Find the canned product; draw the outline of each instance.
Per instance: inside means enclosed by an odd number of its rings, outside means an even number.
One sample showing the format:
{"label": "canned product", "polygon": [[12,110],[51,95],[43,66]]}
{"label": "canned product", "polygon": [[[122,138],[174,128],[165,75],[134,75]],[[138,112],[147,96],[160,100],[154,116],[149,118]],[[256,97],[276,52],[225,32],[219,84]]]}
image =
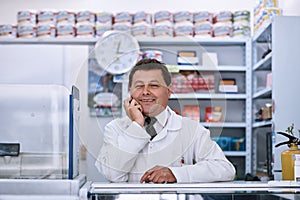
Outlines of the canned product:
{"label": "canned product", "polygon": [[76,37],[94,37],[95,35],[95,26],[91,24],[77,24],[76,27]]}
{"label": "canned product", "polygon": [[35,11],[31,11],[27,10],[29,11],[19,11],[17,14],[17,23],[20,24],[27,24],[36,25],[36,13]]}
{"label": "canned product", "polygon": [[152,32],[152,28],[151,25],[147,24],[135,24],[137,25],[133,25],[132,28],[132,35],[137,37],[140,36],[152,37],[153,36]]}
{"label": "canned product", "polygon": [[55,25],[56,23],[56,12],[48,10],[44,10],[46,11],[39,11],[37,14],[37,22],[40,26],[42,24]]}
{"label": "canned product", "polygon": [[181,24],[176,24],[174,27],[174,35],[175,37],[186,36],[193,36],[194,34],[194,30],[193,25],[188,23],[186,24],[179,23]]}
{"label": "canned product", "polygon": [[57,33],[57,37],[75,37],[75,27],[72,25],[57,25],[56,29]]}
{"label": "canned product", "polygon": [[250,22],[250,11],[245,10],[243,11],[238,11],[234,12],[233,17],[233,21],[234,23],[242,21]]}
{"label": "canned product", "polygon": [[240,25],[238,26],[233,26],[233,30],[232,35],[234,37],[250,37],[251,31],[250,26],[246,26]]}
{"label": "canned product", "polygon": [[2,25],[0,25],[0,37],[16,38],[17,34],[17,29],[16,25],[4,24]]}
{"label": "canned product", "polygon": [[163,23],[167,22],[167,24],[173,24],[173,14],[171,12],[167,11],[157,11],[159,12],[155,12],[154,15],[154,23]]}
{"label": "canned product", "polygon": [[120,12],[116,14],[114,19],[115,23],[127,23],[132,24],[133,19],[131,14],[128,12]]}
{"label": "canned product", "polygon": [[75,25],[75,13],[70,11],[59,11],[57,14],[57,25]]}
{"label": "canned product", "polygon": [[216,37],[231,37],[232,35],[232,25],[224,24],[220,23],[215,25],[214,24],[213,31],[213,36]]}
{"label": "canned product", "polygon": [[201,12],[197,12],[193,13],[193,22],[196,24],[205,22],[209,22],[212,23],[213,21],[213,14],[209,12],[205,11],[199,11]]}
{"label": "canned product", "polygon": [[188,22],[192,23],[193,21],[193,14],[191,12],[187,11],[178,11],[180,12],[176,12],[173,14],[174,18],[174,22],[177,23]]}
{"label": "canned product", "polygon": [[111,13],[107,12],[98,12],[100,13],[96,13],[96,24],[101,25],[112,26],[113,22],[112,23],[113,19],[113,15]]}
{"label": "canned product", "polygon": [[95,13],[88,11],[81,11],[77,13],[76,16],[76,23],[79,24],[94,24],[95,22]]}
{"label": "canned product", "polygon": [[54,25],[46,24],[40,24],[42,25],[38,25],[37,28],[36,32],[36,36],[40,38],[41,37],[45,37],[54,38],[56,35],[56,30]]}
{"label": "canned product", "polygon": [[101,24],[96,23],[95,30],[95,35],[96,37],[100,37],[107,31],[108,31],[112,30],[112,26],[108,25],[104,25],[100,23]]}
{"label": "canned product", "polygon": [[199,23],[194,25],[194,36],[197,37],[208,37],[208,38],[212,37],[213,28],[211,23],[207,21],[205,22]]}
{"label": "canned product", "polygon": [[31,24],[19,24],[17,27],[17,36],[20,38],[32,38],[36,37],[36,26]]}
{"label": "canned product", "polygon": [[139,11],[141,12],[136,12],[133,17],[133,24],[137,24],[141,23],[146,24],[152,24],[152,15],[143,11]]}
{"label": "canned product", "polygon": [[162,59],[163,53],[161,51],[155,50],[147,50],[149,51],[145,51],[143,55],[144,59],[145,58],[157,59],[158,61],[162,61]]}
{"label": "canned product", "polygon": [[155,37],[168,36],[173,37],[174,33],[173,32],[173,27],[169,25],[160,25],[156,24],[153,29],[153,33]]}
{"label": "canned product", "polygon": [[131,32],[131,29],[132,25],[128,23],[116,23],[113,25],[113,29],[119,31]]}
{"label": "canned product", "polygon": [[232,22],[232,12],[228,11],[222,11],[220,12],[215,14],[213,20],[214,23],[225,23]]}

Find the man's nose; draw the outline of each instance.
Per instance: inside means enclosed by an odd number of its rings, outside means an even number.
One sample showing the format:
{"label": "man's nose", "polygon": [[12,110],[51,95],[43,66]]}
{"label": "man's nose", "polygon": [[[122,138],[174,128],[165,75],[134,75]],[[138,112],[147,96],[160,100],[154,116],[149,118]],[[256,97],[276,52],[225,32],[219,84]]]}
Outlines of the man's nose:
{"label": "man's nose", "polygon": [[145,84],[143,91],[144,94],[149,94],[150,93],[149,89],[150,89],[148,84]]}

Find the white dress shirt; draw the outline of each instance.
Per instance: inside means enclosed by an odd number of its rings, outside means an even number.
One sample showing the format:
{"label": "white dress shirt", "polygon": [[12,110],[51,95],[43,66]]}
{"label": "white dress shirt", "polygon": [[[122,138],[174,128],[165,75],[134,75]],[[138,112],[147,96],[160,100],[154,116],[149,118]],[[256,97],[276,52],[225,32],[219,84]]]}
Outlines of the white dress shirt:
{"label": "white dress shirt", "polygon": [[150,137],[143,127],[126,117],[113,120],[105,127],[104,138],[104,142],[99,155],[96,161],[96,166],[110,182],[138,182],[143,174],[149,169],[157,165],[169,167],[176,178],[177,183],[198,182],[229,181],[234,179],[235,171],[233,166],[226,158],[219,146],[211,139],[209,130],[205,128],[198,122],[178,115],[168,107],[156,117],[158,120],[154,125],[158,134],[150,141]]}

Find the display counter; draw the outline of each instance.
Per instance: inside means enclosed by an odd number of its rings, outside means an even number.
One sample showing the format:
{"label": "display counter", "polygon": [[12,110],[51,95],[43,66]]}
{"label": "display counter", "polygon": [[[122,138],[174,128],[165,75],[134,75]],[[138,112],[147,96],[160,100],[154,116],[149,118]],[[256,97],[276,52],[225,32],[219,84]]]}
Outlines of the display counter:
{"label": "display counter", "polygon": [[145,184],[123,183],[107,183],[87,182],[80,190],[80,199],[87,200],[93,200],[112,199],[125,200],[136,199],[140,200],[144,199],[155,200],[189,200],[193,199],[198,200],[202,199],[207,200],[226,200],[239,199],[243,200],[262,199],[270,200],[281,199],[288,199],[292,200],[296,199],[300,199],[300,183],[289,181],[252,182],[238,181],[232,182],[205,183],[173,184]]}
{"label": "display counter", "polygon": [[85,175],[81,175],[72,180],[44,180],[22,179],[0,179],[0,199],[14,200],[27,199],[58,200],[146,200],[232,200],[295,200],[300,199],[300,183],[291,181],[250,182],[241,181],[209,183],[169,184],[150,184],[128,183],[87,182]]}
{"label": "display counter", "polygon": [[0,179],[0,200],[24,200],[31,199],[36,200],[34,199],[51,200],[79,200],[79,191],[82,186],[86,183],[86,175],[80,175],[71,180],[69,179]]}

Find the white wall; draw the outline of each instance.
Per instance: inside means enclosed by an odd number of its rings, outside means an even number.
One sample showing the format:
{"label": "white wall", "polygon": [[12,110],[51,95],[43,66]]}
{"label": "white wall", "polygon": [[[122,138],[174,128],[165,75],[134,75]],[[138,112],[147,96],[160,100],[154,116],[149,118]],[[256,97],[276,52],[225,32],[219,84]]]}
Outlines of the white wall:
{"label": "white wall", "polygon": [[299,16],[300,14],[300,1],[298,0],[281,0],[279,4],[280,8],[282,8],[283,12],[283,15],[294,16]]}
{"label": "white wall", "polygon": [[[202,0],[143,0],[112,0],[108,1],[92,0],[44,0],[0,0],[0,24],[15,24],[17,12],[23,10],[43,10],[47,9],[62,10],[74,10],[72,11],[88,10],[97,12],[100,11],[109,11],[115,13],[121,11],[128,11],[133,13],[142,10],[152,13],[161,10],[179,11],[181,10],[198,11],[205,10],[213,12],[228,10],[233,11],[246,9],[252,11],[256,1],[252,0]],[[96,181],[104,180],[97,172],[94,166],[94,162],[100,148],[102,141],[103,126],[111,119],[102,118],[100,121],[89,116],[87,104],[87,62],[88,52],[87,47],[68,47],[64,52],[64,58],[61,64],[67,69],[71,69],[71,74],[67,71],[62,70],[66,75],[68,79],[63,82],[75,82],[79,88],[81,93],[81,115],[80,134],[81,142],[87,147],[87,160],[81,162],[81,172],[87,174],[89,180]],[[284,9],[284,14],[289,15],[299,15],[300,0],[286,0],[281,2],[280,6]],[[45,59],[45,66],[53,58],[49,56],[49,60]],[[52,76],[57,76],[57,73]]]}

